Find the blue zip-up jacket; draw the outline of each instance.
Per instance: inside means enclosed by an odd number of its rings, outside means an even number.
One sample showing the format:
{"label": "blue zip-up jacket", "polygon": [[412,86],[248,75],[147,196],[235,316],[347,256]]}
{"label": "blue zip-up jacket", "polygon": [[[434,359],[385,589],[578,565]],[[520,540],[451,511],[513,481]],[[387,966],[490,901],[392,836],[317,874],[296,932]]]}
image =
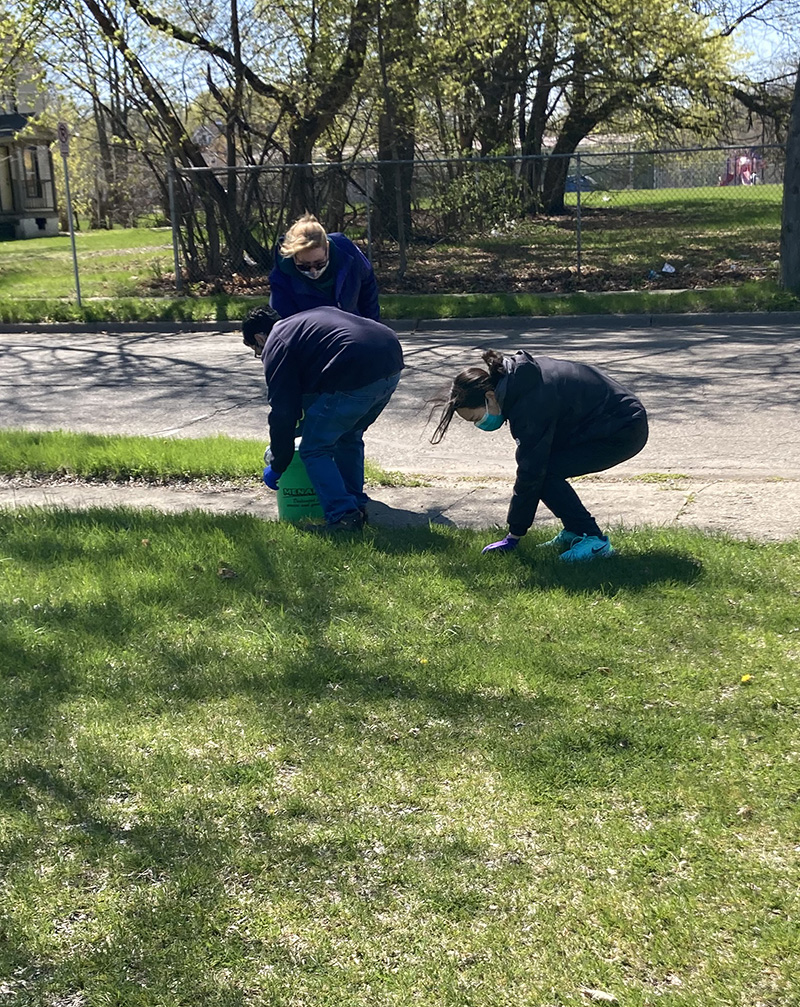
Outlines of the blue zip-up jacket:
{"label": "blue zip-up jacket", "polygon": [[321,307],[278,321],[271,330],[264,347],[262,358],[268,390],[270,446],[273,455],[272,468],[279,473],[285,471],[293,457],[296,426],[302,414],[304,396],[330,392],[345,392],[354,390],[399,373],[403,367],[402,347],[395,333],[387,325],[330,307]]}
{"label": "blue zip-up jacket", "polygon": [[281,256],[279,251],[280,241],[275,251],[275,265],[269,275],[270,291],[270,305],[283,319],[301,311],[324,306],[337,307],[350,313],[379,321],[380,315],[377,281],[371,264],[354,243],[342,233],[334,232],[327,235],[330,242],[335,248],[332,258],[336,269],[335,282],[331,285],[309,279],[294,267],[292,260]]}

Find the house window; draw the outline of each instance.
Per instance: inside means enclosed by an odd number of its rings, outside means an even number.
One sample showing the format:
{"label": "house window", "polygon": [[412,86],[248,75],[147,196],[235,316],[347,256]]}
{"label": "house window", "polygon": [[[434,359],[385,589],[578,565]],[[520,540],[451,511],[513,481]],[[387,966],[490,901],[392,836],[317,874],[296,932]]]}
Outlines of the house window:
{"label": "house window", "polygon": [[43,195],[43,189],[36,147],[30,146],[24,149],[23,154],[23,163],[26,192],[27,198],[40,199]]}

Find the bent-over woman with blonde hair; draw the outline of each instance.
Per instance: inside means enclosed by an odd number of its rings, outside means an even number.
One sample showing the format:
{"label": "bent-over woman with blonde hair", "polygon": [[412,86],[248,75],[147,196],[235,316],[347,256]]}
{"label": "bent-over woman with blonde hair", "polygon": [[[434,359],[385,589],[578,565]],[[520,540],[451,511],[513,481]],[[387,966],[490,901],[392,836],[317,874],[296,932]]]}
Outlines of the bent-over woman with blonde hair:
{"label": "bent-over woman with blonde hair", "polygon": [[275,264],[269,276],[271,293],[270,306],[283,318],[313,308],[324,306],[337,307],[350,313],[378,321],[380,317],[377,282],[371,264],[354,243],[341,232],[327,233],[314,215],[306,213],[291,226],[280,240],[275,251]]}

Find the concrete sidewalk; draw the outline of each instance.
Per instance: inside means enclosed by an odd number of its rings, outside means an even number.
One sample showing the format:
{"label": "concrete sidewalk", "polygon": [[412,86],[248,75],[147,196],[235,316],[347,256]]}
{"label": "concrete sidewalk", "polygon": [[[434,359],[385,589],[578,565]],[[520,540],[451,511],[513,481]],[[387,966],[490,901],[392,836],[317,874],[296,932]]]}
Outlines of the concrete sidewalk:
{"label": "concrete sidewalk", "polygon": [[[630,529],[645,525],[665,527],[691,527],[764,541],[777,541],[800,537],[800,480],[706,480],[691,478],[661,479],[654,481],[592,477],[578,481],[580,496],[605,530]],[[170,513],[199,509],[218,514],[249,514],[268,520],[277,520],[276,496],[261,485],[235,488],[206,485],[149,486],[145,484],[111,484],[67,481],[43,482],[23,479],[0,479],[0,507],[54,507],[74,509],[118,507],[151,508]],[[478,529],[504,525],[512,484],[509,480],[442,479],[431,477],[420,487],[370,487],[369,520],[373,525],[387,527],[421,527],[430,523]],[[534,525],[560,527],[542,505]]]}

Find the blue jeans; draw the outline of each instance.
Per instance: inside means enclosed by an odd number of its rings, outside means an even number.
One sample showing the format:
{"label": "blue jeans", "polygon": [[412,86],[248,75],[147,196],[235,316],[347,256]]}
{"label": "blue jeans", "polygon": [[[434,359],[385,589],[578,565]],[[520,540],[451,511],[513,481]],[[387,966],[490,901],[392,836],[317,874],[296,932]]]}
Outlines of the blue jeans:
{"label": "blue jeans", "polygon": [[321,393],[305,403],[305,413],[302,425],[302,437],[299,452],[323,509],[326,521],[332,524],[348,513],[363,508],[368,499],[363,490],[364,478],[364,452],[363,433],[378,417],[389,401],[399,381],[399,373],[354,390]]}

